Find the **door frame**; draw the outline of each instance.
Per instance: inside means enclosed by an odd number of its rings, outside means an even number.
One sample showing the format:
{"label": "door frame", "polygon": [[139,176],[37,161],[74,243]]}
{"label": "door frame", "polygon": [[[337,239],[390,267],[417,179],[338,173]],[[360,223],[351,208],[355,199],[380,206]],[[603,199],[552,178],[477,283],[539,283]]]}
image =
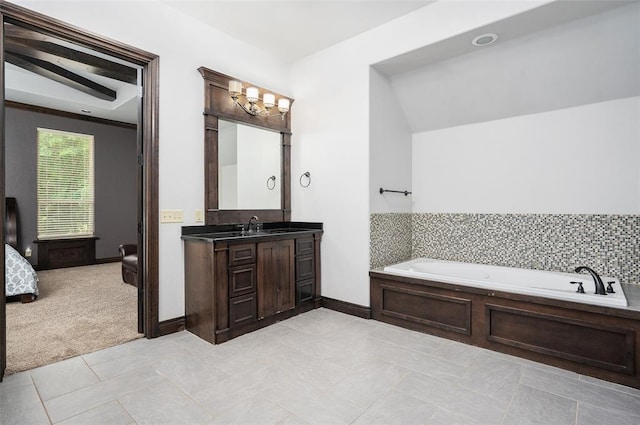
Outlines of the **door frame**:
{"label": "door frame", "polygon": [[[150,339],[159,336],[159,243],[158,173],[159,169],[158,155],[159,109],[159,56],[98,35],[47,16],[2,0],[0,0],[0,15],[3,24],[0,29],[0,82],[2,87],[0,91],[0,175],[0,229],[4,229],[5,210],[5,136],[4,126],[5,120],[4,61],[4,23],[8,22],[69,41],[142,67],[143,73],[142,122],[137,123],[140,129],[138,139],[139,169],[138,188],[138,204],[143,208],[139,209],[138,240],[143,242],[138,247],[138,284],[142,289],[143,317],[142,324],[144,336]],[[6,367],[6,312],[5,297],[0,295],[0,382]],[[0,277],[1,287],[5,288],[4,251],[4,231],[0,231],[0,241],[2,256],[0,268]]]}

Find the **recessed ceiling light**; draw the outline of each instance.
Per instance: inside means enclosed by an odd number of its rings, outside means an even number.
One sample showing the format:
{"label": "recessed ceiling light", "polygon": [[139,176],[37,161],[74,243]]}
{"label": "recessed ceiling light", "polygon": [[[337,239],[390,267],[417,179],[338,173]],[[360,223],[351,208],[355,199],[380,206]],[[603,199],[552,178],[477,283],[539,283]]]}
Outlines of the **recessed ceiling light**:
{"label": "recessed ceiling light", "polygon": [[85,109],[81,109],[80,111],[87,114],[91,114],[92,112],[91,110]]}
{"label": "recessed ceiling light", "polygon": [[494,33],[487,33],[479,35],[472,40],[472,44],[475,46],[479,46],[480,47],[489,45],[493,43],[497,40],[498,36]]}

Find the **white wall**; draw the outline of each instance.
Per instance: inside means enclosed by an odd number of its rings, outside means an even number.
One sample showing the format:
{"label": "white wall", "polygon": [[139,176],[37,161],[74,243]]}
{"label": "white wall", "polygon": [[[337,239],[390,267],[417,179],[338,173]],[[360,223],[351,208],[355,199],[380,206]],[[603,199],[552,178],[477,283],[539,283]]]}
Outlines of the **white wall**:
{"label": "white wall", "polygon": [[394,193],[379,194],[379,188],[404,191],[411,191],[411,161],[412,135],[402,110],[388,79],[371,67],[370,74],[370,156],[369,164],[370,206],[370,213],[410,213],[412,209],[412,197]]}
{"label": "white wall", "polygon": [[[203,209],[204,178],[203,161],[203,80],[196,68],[204,66],[282,93],[290,93],[288,67],[260,51],[236,40],[194,19],[159,1],[135,2],[63,1],[35,2],[19,0],[15,3],[93,32],[156,54],[160,56],[159,87],[160,105],[159,128],[159,203],[160,209],[184,209],[185,225],[195,225],[195,209]],[[181,224],[161,224],[159,238],[159,317],[161,321],[184,315],[184,275],[182,243],[180,239]]]}
{"label": "white wall", "polygon": [[[160,188],[160,209],[185,209],[185,225],[194,224],[194,210],[203,208],[203,82],[196,68],[204,66],[282,93],[290,93],[297,100],[292,109],[292,219],[297,220],[324,221],[325,227],[322,249],[322,295],[363,305],[369,305],[368,265],[369,239],[369,68],[372,64],[533,8],[550,1],[522,1],[476,2],[440,1],[297,62],[290,69],[263,53],[199,22],[158,1],[136,2],[88,2],[64,1],[36,2],[16,0],[16,3],[88,30],[160,55]],[[184,315],[184,272],[180,225],[165,224],[160,227],[160,321]],[[298,185],[298,177],[305,171],[311,171],[311,185],[305,190]]]}
{"label": "white wall", "polygon": [[419,133],[413,135],[413,163],[414,211],[434,213],[543,213],[588,214],[640,214],[640,168],[637,163],[640,156],[640,96],[546,112]]}
{"label": "white wall", "polygon": [[[369,219],[370,207],[369,158],[370,98],[369,67],[377,62],[438,41],[543,4],[548,2],[471,2],[439,1],[297,62],[292,65],[291,80],[295,105],[293,112],[292,163],[292,219],[297,220],[322,221],[326,224],[322,245],[322,294],[328,297],[369,306]],[[305,171],[311,171],[312,181],[310,188],[303,189],[297,183],[298,177]]]}

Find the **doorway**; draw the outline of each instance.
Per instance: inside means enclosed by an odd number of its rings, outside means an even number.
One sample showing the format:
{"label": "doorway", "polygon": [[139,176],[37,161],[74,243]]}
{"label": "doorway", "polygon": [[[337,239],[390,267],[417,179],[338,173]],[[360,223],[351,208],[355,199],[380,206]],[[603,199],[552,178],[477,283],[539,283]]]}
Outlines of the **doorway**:
{"label": "doorway", "polygon": [[[138,304],[139,330],[147,338],[159,337],[158,308],[158,100],[158,65],[159,59],[156,55],[95,35],[48,17],[9,3],[1,2],[0,7],[3,23],[0,29],[1,57],[3,64],[9,57],[6,46],[5,24],[24,29],[65,41],[101,55],[106,55],[137,66],[141,71],[139,83],[142,88],[138,95],[137,158],[138,165],[137,182],[138,278]],[[2,169],[0,180],[0,192],[5,198],[5,168],[5,70],[3,65],[1,74],[2,86],[2,93],[0,105],[0,120],[3,124],[0,136],[0,162]],[[6,367],[6,311],[5,298],[0,296],[0,381]],[[1,203],[3,209],[0,219],[3,230],[5,226],[4,201]],[[3,289],[5,285],[4,260],[1,272]],[[4,250],[5,234],[0,231],[0,240]]]}

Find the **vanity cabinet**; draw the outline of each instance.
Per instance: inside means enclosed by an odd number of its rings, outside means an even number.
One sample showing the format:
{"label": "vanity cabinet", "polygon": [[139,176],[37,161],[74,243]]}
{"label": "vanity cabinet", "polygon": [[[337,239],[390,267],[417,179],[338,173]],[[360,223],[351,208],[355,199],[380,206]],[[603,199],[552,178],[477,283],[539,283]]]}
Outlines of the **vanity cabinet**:
{"label": "vanity cabinet", "polygon": [[183,235],[185,262],[185,319],[186,329],[209,342],[216,344],[306,311],[320,307],[320,253],[321,229],[312,229],[305,231],[295,231],[274,235],[234,238],[216,238],[214,234]]}

